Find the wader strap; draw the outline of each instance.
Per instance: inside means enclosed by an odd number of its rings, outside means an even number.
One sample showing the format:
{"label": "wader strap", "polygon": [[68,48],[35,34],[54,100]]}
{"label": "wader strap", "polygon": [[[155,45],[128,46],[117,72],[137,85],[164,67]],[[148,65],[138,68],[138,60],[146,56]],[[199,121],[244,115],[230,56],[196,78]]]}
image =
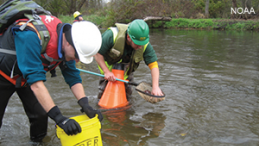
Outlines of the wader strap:
{"label": "wader strap", "polygon": [[4,49],[5,48],[0,48],[0,52],[3,53],[12,55],[16,55],[16,51]]}
{"label": "wader strap", "polygon": [[14,84],[16,88],[22,87],[26,86],[26,80],[21,78],[23,77],[22,76],[18,76],[18,78],[11,78],[3,72],[0,70],[0,75],[2,75],[2,76],[13,84]]}
{"label": "wader strap", "polygon": [[22,76],[19,76],[16,80],[16,82],[15,87],[18,88],[22,86]]}

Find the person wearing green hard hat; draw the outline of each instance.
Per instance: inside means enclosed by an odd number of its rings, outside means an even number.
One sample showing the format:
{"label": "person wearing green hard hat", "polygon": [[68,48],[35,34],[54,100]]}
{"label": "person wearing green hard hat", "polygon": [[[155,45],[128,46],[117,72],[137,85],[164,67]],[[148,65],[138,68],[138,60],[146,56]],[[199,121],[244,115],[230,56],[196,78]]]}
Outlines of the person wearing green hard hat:
{"label": "person wearing green hard hat", "polygon": [[[150,68],[152,79],[152,89],[151,94],[158,96],[163,96],[163,93],[159,86],[159,70],[157,61],[157,57],[155,51],[149,41],[149,26],[144,20],[140,19],[136,19],[129,24],[115,23],[115,27],[111,27],[106,30],[102,35],[102,44],[100,49],[98,53],[94,56],[101,74],[104,74],[104,78],[100,78],[99,85],[99,89],[98,98],[100,99],[106,86],[108,81],[116,81],[116,76],[111,72],[113,65],[119,63],[125,66],[124,71],[125,69],[124,79],[131,81],[133,81],[133,74],[137,69],[141,61],[144,60],[145,64]],[[132,88],[129,84],[125,84],[127,99],[132,93]]]}
{"label": "person wearing green hard hat", "polygon": [[142,46],[148,43],[149,41],[149,28],[146,22],[142,20],[136,20],[132,22],[129,26],[127,30],[127,32],[130,37],[130,38],[133,42],[135,44],[139,46]]}

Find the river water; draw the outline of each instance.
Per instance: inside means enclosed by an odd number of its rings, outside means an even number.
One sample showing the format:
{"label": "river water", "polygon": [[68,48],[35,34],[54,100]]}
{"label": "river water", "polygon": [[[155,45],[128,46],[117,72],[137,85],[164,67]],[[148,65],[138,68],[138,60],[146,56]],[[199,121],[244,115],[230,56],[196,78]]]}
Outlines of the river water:
{"label": "river water", "polygon": [[[101,135],[104,146],[131,146],[135,145],[152,146],[191,146],[201,145],[216,146],[229,146],[236,145],[255,146],[259,144],[259,106],[258,108],[259,96],[259,33],[246,31],[219,31],[213,30],[209,31],[201,30],[166,30],[152,29],[150,32],[150,41],[157,53],[160,72],[160,86],[166,95],[166,99],[158,103],[154,104],[149,103],[142,99],[135,90],[129,104],[132,105],[127,110],[103,111],[104,119],[102,122]],[[49,119],[48,134],[43,143],[32,143],[29,139],[29,123],[19,99],[16,94],[10,99],[0,132],[0,146],[7,146],[17,145],[24,146],[30,145],[57,146],[61,145],[55,133],[55,123]],[[57,71],[58,77],[52,78],[48,75],[48,80],[45,84],[49,90],[55,102],[59,107],[64,115],[69,117],[81,114],[76,100],[65,83],[59,69]],[[90,105],[95,108],[99,108],[97,104],[98,81],[99,77],[85,73],[81,73],[86,94],[89,98]],[[135,82],[151,82],[151,75],[148,67],[141,63],[139,68],[135,73]],[[92,64],[88,65],[77,64],[78,68],[89,70],[94,72],[98,72],[95,60]]]}

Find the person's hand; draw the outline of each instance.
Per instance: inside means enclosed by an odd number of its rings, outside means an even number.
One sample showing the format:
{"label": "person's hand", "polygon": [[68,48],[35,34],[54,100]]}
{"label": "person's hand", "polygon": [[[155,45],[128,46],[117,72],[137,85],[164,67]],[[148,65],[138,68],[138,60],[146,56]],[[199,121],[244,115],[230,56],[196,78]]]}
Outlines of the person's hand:
{"label": "person's hand", "polygon": [[164,95],[161,89],[158,87],[154,88],[153,86],[151,94],[157,96],[163,96]]}
{"label": "person's hand", "polygon": [[88,100],[88,98],[86,97],[81,98],[78,102],[78,104],[82,107],[81,111],[86,113],[86,115],[90,118],[96,117],[95,116],[97,113],[98,115],[98,119],[99,117],[100,123],[103,119],[103,117],[100,111],[98,110],[93,109],[90,105],[89,107]]}
{"label": "person's hand", "polygon": [[80,126],[74,119],[70,119],[63,116],[60,111],[58,107],[57,106],[53,107],[48,113],[48,116],[55,121],[58,126],[64,130],[67,135],[74,135],[81,132],[81,128]]}
{"label": "person's hand", "polygon": [[104,78],[109,81],[113,81],[112,82],[116,81],[116,79],[115,75],[111,72],[109,72],[111,71],[107,72],[103,75],[106,76]]}

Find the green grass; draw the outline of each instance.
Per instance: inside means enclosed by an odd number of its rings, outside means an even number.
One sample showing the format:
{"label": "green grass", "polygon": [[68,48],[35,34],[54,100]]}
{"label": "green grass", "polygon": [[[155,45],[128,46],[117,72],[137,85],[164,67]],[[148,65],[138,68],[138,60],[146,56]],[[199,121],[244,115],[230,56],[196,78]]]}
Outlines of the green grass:
{"label": "green grass", "polygon": [[[105,21],[105,17],[103,17],[96,15],[89,15],[85,16],[85,15],[83,16],[84,20],[90,21],[96,24],[96,25],[101,27],[104,21]],[[65,15],[60,15],[59,18],[62,22],[68,23],[72,24],[74,20],[73,16]]]}
{"label": "green grass", "polygon": [[169,22],[164,23],[164,25],[156,25],[154,24],[158,24],[159,21],[152,25],[155,26],[165,28],[169,28],[167,29],[174,28],[195,29],[211,29],[230,30],[259,30],[259,20],[242,20],[236,19],[238,20],[228,19],[188,19],[181,18],[177,19],[173,19]]}
{"label": "green grass", "polygon": [[[170,21],[153,21],[153,23],[150,22],[152,21],[147,21],[147,22],[151,28],[155,28],[176,29],[211,29],[230,30],[259,30],[259,20],[255,19],[256,20],[247,20],[235,19],[237,20],[229,19],[196,19],[178,18],[174,18]],[[90,21],[94,23],[98,26],[102,28],[107,28],[111,26],[106,26],[109,18],[103,16],[95,15],[86,15],[82,17],[86,20]],[[69,23],[73,23],[74,20],[73,16],[64,15],[60,15],[59,18],[62,22]],[[126,21],[130,22],[130,19]]]}
{"label": "green grass", "polygon": [[177,19],[173,19],[169,22],[166,22],[164,26],[162,27],[167,28],[191,28],[196,29],[209,28],[213,26],[213,22],[212,19],[190,19],[181,18]]}

